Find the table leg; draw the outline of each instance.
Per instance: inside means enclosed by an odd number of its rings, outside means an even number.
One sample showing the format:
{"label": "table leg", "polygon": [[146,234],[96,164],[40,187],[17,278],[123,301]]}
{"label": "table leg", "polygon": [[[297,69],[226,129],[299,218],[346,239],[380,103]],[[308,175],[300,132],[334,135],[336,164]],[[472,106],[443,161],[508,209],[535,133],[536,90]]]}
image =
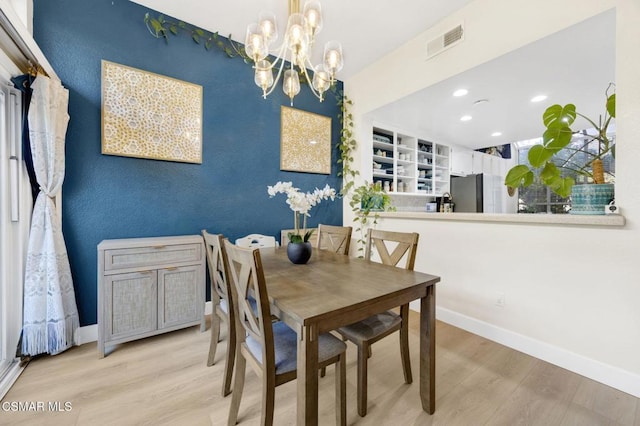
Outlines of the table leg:
{"label": "table leg", "polygon": [[315,327],[306,326],[301,329],[302,336],[298,335],[297,368],[297,425],[309,425],[316,426],[318,423],[318,336]]}
{"label": "table leg", "polygon": [[432,415],[435,410],[435,312],[435,286],[432,285],[427,288],[427,294],[421,299],[420,318],[420,393],[423,410]]}

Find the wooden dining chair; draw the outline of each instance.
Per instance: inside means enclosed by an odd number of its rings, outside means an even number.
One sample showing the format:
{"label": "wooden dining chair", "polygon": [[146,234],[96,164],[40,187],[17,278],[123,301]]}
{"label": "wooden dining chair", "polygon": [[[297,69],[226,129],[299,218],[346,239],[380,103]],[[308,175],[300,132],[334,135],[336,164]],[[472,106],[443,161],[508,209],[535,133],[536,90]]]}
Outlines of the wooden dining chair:
{"label": "wooden dining chair", "polygon": [[[248,249],[235,246],[226,240],[225,244],[228,255],[235,313],[237,324],[236,369],[231,403],[227,425],[236,425],[244,385],[246,364],[248,363],[262,380],[262,404],[261,425],[273,425],[275,388],[296,378],[298,334],[282,322],[271,322],[270,306],[259,249]],[[336,373],[336,422],[341,425],[346,425],[346,344],[328,333],[318,336],[318,367],[325,367],[335,363]],[[256,298],[257,310],[252,309],[250,301],[251,296]]]}
{"label": "wooden dining chair", "polygon": [[221,321],[227,325],[227,338],[228,342],[225,360],[224,378],[222,384],[222,395],[227,396],[231,391],[232,378],[235,356],[235,349],[236,335],[234,314],[231,301],[232,293],[228,279],[229,275],[228,261],[224,244],[225,238],[220,234],[210,234],[205,230],[201,230],[205,243],[207,263],[211,285],[212,312],[211,323],[211,338],[207,366],[214,366],[217,347],[220,337]]}
{"label": "wooden dining chair", "polygon": [[351,241],[352,227],[348,226],[337,226],[318,224],[318,231],[317,248],[320,249],[330,250],[339,254],[348,255]]}
{"label": "wooden dining chair", "polygon": [[[392,311],[388,311],[374,315],[364,320],[341,328],[337,330],[342,336],[356,345],[358,350],[357,371],[357,398],[358,412],[360,416],[365,416],[367,412],[367,367],[368,359],[371,355],[370,346],[374,343],[396,331],[399,331],[400,347],[405,383],[412,383],[408,338],[408,322],[409,304],[401,305],[399,314]],[[370,260],[375,249],[382,264],[400,267],[413,271],[419,237],[418,233],[406,233],[369,229],[367,235],[365,253],[365,259]],[[400,263],[404,257],[404,266]]]}
{"label": "wooden dining chair", "polygon": [[278,243],[274,237],[260,234],[250,234],[244,237],[236,239],[235,242],[237,246],[247,248],[254,248],[277,247]]}

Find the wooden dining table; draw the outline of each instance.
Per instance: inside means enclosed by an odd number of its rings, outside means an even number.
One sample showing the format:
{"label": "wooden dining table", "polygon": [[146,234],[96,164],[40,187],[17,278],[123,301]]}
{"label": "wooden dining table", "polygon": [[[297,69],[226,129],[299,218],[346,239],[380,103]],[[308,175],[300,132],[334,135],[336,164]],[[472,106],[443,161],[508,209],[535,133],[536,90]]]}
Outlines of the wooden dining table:
{"label": "wooden dining table", "polygon": [[440,281],[440,277],[416,271],[411,271],[366,260],[337,254],[324,250],[314,249],[308,264],[299,265],[289,262],[285,247],[273,249],[269,248],[260,250],[272,312],[298,334],[297,369],[297,425],[318,425],[318,335],[361,320],[420,298],[420,384],[419,389],[423,410],[432,415],[435,409],[435,284]]}

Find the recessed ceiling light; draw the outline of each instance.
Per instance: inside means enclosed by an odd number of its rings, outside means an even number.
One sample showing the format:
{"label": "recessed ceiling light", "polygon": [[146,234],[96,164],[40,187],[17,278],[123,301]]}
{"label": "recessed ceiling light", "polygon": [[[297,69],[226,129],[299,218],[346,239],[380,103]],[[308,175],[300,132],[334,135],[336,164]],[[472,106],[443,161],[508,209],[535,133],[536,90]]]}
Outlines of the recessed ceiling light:
{"label": "recessed ceiling light", "polygon": [[548,98],[547,97],[546,95],[539,95],[534,97],[531,100],[531,102],[540,102]]}
{"label": "recessed ceiling light", "polygon": [[468,90],[464,89],[457,89],[453,94],[453,96],[458,97],[465,96],[468,92]]}
{"label": "recessed ceiling light", "polygon": [[500,132],[493,132],[491,135],[491,136],[496,137],[500,136],[503,134]]}
{"label": "recessed ceiling light", "polygon": [[465,115],[460,118],[461,121],[468,121],[472,119],[472,116],[468,115]]}

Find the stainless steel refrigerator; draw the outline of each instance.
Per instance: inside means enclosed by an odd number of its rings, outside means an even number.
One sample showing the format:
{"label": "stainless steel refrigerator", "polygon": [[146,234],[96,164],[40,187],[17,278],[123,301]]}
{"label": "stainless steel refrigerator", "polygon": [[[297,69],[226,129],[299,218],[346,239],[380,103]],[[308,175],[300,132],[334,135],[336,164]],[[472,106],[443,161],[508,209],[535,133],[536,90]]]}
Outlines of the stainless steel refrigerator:
{"label": "stainless steel refrigerator", "polygon": [[454,205],[454,212],[484,212],[484,201],[483,174],[474,174],[476,175],[458,176],[451,176],[451,195]]}

